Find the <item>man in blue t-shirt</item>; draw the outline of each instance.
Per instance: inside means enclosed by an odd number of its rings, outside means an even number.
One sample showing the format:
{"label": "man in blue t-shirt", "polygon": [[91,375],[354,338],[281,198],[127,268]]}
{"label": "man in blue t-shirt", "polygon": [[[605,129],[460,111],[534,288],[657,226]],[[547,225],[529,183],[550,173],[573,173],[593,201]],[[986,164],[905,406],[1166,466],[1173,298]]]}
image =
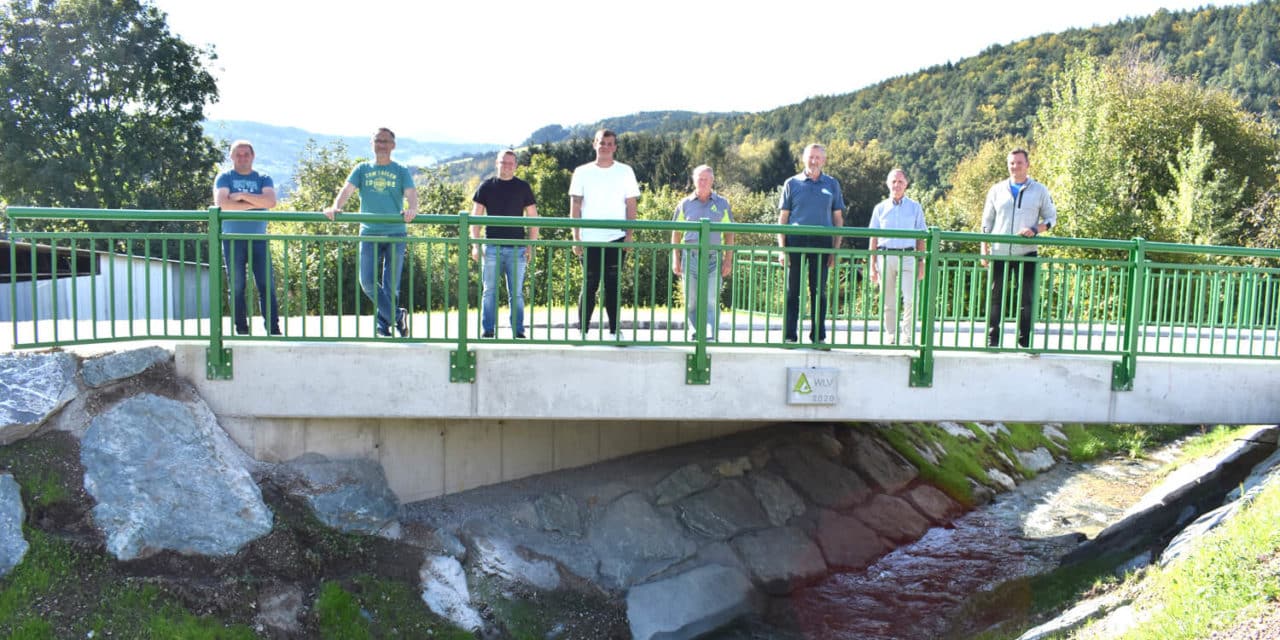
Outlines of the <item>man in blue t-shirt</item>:
{"label": "man in blue t-shirt", "polygon": [[[246,270],[251,268],[258,292],[259,302],[266,331],[271,335],[280,335],[278,303],[274,289],[274,279],[267,239],[257,240],[222,240],[223,258],[230,286],[234,332],[239,335],[246,335],[250,333],[246,307]],[[231,144],[229,153],[234,167],[216,177],[214,188],[214,204],[225,211],[265,211],[277,204],[272,177],[253,170],[254,149],[248,140],[237,140]],[[249,234],[267,234],[267,221],[234,220],[222,222],[222,233]]]}
{"label": "man in blue t-shirt", "polygon": [[330,207],[322,212],[332,221],[356,190],[360,192],[360,213],[400,215],[404,222],[382,223],[361,223],[359,235],[378,239],[361,242],[359,247],[360,283],[363,292],[375,305],[375,336],[390,337],[393,325],[402,338],[409,335],[408,310],[398,307],[399,286],[405,251],[406,224],[417,216],[418,198],[411,171],[406,167],[391,160],[391,154],[395,147],[395,134],[387,128],[379,128],[371,140],[375,161],[356,164]]}
{"label": "man in blue t-shirt", "polygon": [[[496,329],[498,273],[502,273],[505,279],[510,307],[510,321],[514,338],[525,339],[523,284],[527,266],[533,256],[532,245],[514,243],[526,240],[526,227],[476,225],[471,227],[473,240],[479,240],[482,227],[486,238],[499,241],[483,244],[484,259],[482,265],[482,338],[494,338]],[[537,217],[536,201],[530,184],[515,176],[517,157],[513,150],[508,149],[498,154],[496,163],[498,175],[483,182],[473,195],[473,216]],[[471,248],[472,258],[479,260],[482,244],[476,241]],[[528,240],[538,240],[538,228],[530,227],[527,236]]]}
{"label": "man in blue t-shirt", "polygon": [[[801,272],[807,270],[810,307],[810,341],[822,345],[826,339],[826,316],[827,306],[826,285],[829,269],[834,265],[835,253],[826,249],[839,249],[841,238],[837,236],[779,234],[780,260],[787,268],[784,319],[784,340],[792,344],[798,341]],[[838,180],[822,172],[826,159],[825,148],[817,143],[806,146],[803,153],[804,171],[788,179],[783,186],[779,203],[779,225],[842,227],[845,204]]]}

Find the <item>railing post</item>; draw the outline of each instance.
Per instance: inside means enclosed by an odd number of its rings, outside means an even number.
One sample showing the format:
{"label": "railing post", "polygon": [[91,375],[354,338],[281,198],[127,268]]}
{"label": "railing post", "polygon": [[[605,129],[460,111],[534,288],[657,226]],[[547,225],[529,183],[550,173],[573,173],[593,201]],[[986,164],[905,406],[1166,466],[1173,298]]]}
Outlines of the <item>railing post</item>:
{"label": "railing post", "polygon": [[230,380],[233,374],[231,350],[223,346],[222,320],[224,288],[221,239],[221,209],[215,206],[209,208],[208,236],[209,244],[209,288],[210,343],[206,353],[206,375],[208,380]]}
{"label": "railing post", "polygon": [[[697,285],[697,293],[695,301],[695,319],[697,326],[695,346],[695,353],[687,355],[686,384],[710,385],[710,357],[707,353],[708,332],[707,325],[708,308],[714,295],[718,295],[718,291],[709,291],[711,276],[708,269],[710,261],[710,220],[703,218],[700,223],[697,265],[698,270]],[[686,305],[689,292],[685,291]]]}
{"label": "railing post", "polygon": [[458,348],[450,353],[450,381],[456,383],[474,383],[476,376],[476,356],[474,351],[468,350],[469,264],[471,248],[468,213],[464,210],[459,213],[457,270],[458,330]]}
{"label": "railing post", "polygon": [[1145,240],[1140,237],[1133,239],[1134,247],[1130,253],[1128,302],[1124,322],[1124,338],[1122,361],[1113,363],[1112,391],[1131,391],[1136,373],[1139,337],[1138,333],[1139,321],[1145,306],[1143,293],[1146,267],[1145,262]]}
{"label": "railing post", "polygon": [[920,355],[911,359],[909,377],[909,387],[932,387],[934,361],[933,354],[935,347],[934,327],[937,302],[933,290],[938,277],[939,261],[937,257],[941,241],[941,230],[937,227],[929,227],[929,235],[926,239],[926,249],[923,281],[916,305],[922,312],[918,314],[921,325]]}

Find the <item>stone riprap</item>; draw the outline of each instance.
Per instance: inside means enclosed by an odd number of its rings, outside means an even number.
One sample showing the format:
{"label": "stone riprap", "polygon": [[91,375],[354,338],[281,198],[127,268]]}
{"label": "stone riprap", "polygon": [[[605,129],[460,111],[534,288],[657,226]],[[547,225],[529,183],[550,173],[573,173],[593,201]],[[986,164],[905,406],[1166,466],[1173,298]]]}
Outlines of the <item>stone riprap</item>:
{"label": "stone riprap", "polygon": [[114,353],[86,360],[81,367],[81,376],[87,386],[97,388],[138,375],[155,365],[172,361],[172,353],[160,347],[149,347],[141,349]]}
{"label": "stone riprap", "polygon": [[674,577],[635,587],[628,592],[626,600],[628,621],[634,640],[662,640],[699,637],[754,611],[755,592],[749,579],[737,569],[714,565],[701,567]]}
{"label": "stone riprap", "polygon": [[94,521],[104,532],[108,551],[121,560],[145,557],[163,550],[223,557],[234,553],[247,543],[271,531],[273,517],[249,471],[249,459],[230,440],[203,403],[187,404],[147,393],[124,400],[93,419],[81,442],[81,462],[85,470],[85,489],[95,498]]}
{"label": "stone riprap", "polygon": [[363,459],[331,460],[320,454],[310,453],[275,467],[271,473],[286,492],[304,498],[321,522],[340,531],[395,538],[399,537],[400,527],[397,517],[399,508],[398,500],[388,484],[381,465],[371,460]]}
{"label": "stone riprap", "polygon": [[25,519],[25,511],[21,498],[20,487],[10,473],[0,473],[0,579],[6,575],[23,560],[29,546],[23,535],[22,524]]}
{"label": "stone riprap", "polygon": [[78,390],[74,379],[77,367],[76,358],[67,352],[34,354],[0,354],[0,446],[28,437],[53,414],[73,399]]}

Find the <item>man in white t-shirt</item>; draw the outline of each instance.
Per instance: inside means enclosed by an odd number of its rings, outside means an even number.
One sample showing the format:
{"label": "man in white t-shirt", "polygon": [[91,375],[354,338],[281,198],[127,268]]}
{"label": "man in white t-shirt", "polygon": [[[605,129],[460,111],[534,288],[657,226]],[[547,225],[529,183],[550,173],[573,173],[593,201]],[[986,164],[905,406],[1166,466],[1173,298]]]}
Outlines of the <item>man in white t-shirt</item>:
{"label": "man in white t-shirt", "polygon": [[[635,220],[640,191],[632,167],[614,160],[617,143],[617,135],[609,129],[600,129],[594,136],[595,161],[576,167],[569,188],[571,218],[589,220]],[[623,244],[632,240],[632,231],[613,228],[574,228],[573,235],[576,243],[609,243],[604,246],[574,246],[573,252],[583,260],[583,283],[579,302],[580,328],[584,338],[588,335],[600,282],[604,277],[605,305],[610,338],[618,339],[618,276],[623,254]]]}

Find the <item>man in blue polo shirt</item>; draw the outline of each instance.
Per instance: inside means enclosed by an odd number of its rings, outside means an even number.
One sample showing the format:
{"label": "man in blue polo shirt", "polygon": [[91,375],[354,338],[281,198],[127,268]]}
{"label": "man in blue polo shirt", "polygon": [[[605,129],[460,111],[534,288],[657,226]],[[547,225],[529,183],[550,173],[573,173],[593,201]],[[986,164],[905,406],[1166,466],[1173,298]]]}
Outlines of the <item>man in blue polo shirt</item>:
{"label": "man in blue polo shirt", "polygon": [[360,213],[400,215],[404,222],[384,223],[361,223],[359,235],[375,239],[361,242],[359,247],[360,283],[363,292],[375,305],[375,336],[390,337],[393,326],[403,338],[409,335],[408,311],[397,306],[400,280],[406,246],[402,240],[407,234],[406,224],[417,216],[418,198],[411,171],[406,167],[391,160],[391,154],[395,147],[395,134],[387,128],[379,128],[371,140],[375,158],[374,162],[363,162],[354,167],[332,205],[322,213],[332,221],[354,192],[360,191]]}
{"label": "man in blue polo shirt", "polygon": [[[881,334],[889,333],[888,341],[898,345],[901,335],[905,335],[907,344],[913,343],[914,331],[913,312],[917,279],[923,279],[924,271],[919,262],[926,246],[923,239],[872,237],[868,243],[873,256],[870,265],[872,283],[883,281]],[[905,196],[908,182],[905,172],[899,167],[889,171],[886,183],[890,191],[890,197],[875,206],[867,228],[876,229],[926,230],[924,211],[919,203]],[[902,316],[898,317],[898,298],[902,297]]]}
{"label": "man in blue polo shirt", "polygon": [[[274,279],[267,239],[257,240],[226,240],[222,242],[223,258],[230,285],[234,332],[243,336],[250,333],[246,304],[247,270],[251,267],[258,293],[260,307],[266,331],[271,335],[280,335],[278,303],[274,289]],[[265,211],[277,204],[272,177],[253,170],[255,151],[248,140],[236,140],[229,149],[234,168],[221,174],[214,181],[214,205],[225,211]],[[221,228],[223,233],[252,234],[267,234],[267,221],[236,220],[223,222]]]}
{"label": "man in blue polo shirt", "polygon": [[[837,236],[813,236],[794,233],[779,234],[780,260],[787,268],[787,279],[784,321],[784,340],[790,343],[798,342],[801,270],[807,270],[810,307],[810,341],[822,345],[826,339],[826,283],[829,270],[834,264],[835,252],[820,252],[826,249],[839,249],[841,239]],[[836,179],[822,172],[826,159],[825,148],[817,143],[806,146],[803,153],[804,171],[788,179],[783,186],[779,204],[779,225],[842,227],[844,203],[840,186]]]}

